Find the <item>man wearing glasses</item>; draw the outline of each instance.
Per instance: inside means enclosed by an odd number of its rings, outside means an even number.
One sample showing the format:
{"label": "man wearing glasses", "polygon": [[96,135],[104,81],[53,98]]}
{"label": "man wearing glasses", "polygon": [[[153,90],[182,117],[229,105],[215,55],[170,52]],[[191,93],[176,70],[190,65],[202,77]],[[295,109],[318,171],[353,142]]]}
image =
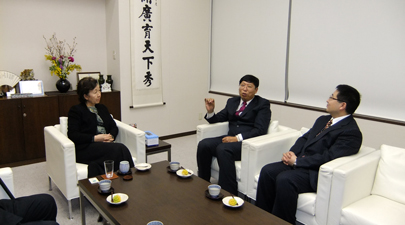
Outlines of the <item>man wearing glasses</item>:
{"label": "man wearing glasses", "polygon": [[296,141],[289,152],[284,153],[280,162],[268,164],[262,168],[259,179],[257,190],[256,205],[261,208],[285,220],[290,223],[295,224],[296,218],[297,201],[299,193],[313,192],[317,191],[318,172],[321,165],[339,157],[347,156],[355,154],[359,151],[362,141],[362,134],[357,124],[352,115],[360,104],[360,93],[354,88],[347,85],[338,85],[332,95],[327,101],[326,111],[330,114],[318,118],[311,129]]}
{"label": "man wearing glasses", "polygon": [[215,102],[212,98],[205,99],[205,104],[207,111],[205,118],[209,123],[223,122],[228,121],[229,125],[228,135],[217,137],[204,139],[199,142],[197,150],[197,156],[198,176],[210,182],[211,174],[211,167],[212,157],[216,157],[220,168],[218,184],[224,189],[237,196],[237,187],[235,161],[241,160],[241,150],[242,140],[266,134],[270,123],[271,114],[269,101],[257,95],[259,84],[259,79],[252,75],[244,75],[239,82],[239,96],[228,99],[227,103],[224,109],[214,114]]}

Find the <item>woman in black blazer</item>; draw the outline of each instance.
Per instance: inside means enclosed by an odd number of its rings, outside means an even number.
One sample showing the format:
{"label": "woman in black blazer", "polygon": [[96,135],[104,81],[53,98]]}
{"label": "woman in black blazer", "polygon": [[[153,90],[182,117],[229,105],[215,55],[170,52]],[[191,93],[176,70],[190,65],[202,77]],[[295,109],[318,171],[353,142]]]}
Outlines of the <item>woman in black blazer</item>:
{"label": "woman in black blazer", "polygon": [[114,171],[118,170],[120,161],[129,161],[130,167],[134,167],[132,157],[127,147],[123,144],[114,142],[115,138],[118,134],[118,129],[106,106],[99,104],[101,97],[100,88],[96,79],[87,77],[80,80],[77,86],[77,92],[81,103],[72,107],[69,111],[68,116],[68,137],[74,142],[76,151],[76,162],[88,164],[88,177],[92,177],[106,173],[104,172],[104,160],[114,160]]}

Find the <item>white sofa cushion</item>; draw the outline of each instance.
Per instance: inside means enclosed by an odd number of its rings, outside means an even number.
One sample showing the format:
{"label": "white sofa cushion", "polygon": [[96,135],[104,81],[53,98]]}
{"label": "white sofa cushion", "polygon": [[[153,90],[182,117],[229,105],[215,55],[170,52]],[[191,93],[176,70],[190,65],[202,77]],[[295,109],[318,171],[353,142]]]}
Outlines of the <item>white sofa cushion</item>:
{"label": "white sofa cushion", "polygon": [[395,202],[383,197],[375,195],[371,195],[360,200],[346,207],[342,211],[342,216],[340,224],[344,225],[345,224],[349,225],[356,224],[378,225],[382,224],[387,225],[395,225],[404,223],[402,215],[404,215],[405,209],[405,205]]}
{"label": "white sofa cushion", "polygon": [[372,192],[373,195],[378,195],[392,200],[405,205],[405,166],[405,149],[386,145],[382,145],[381,148],[381,159],[380,159]]}
{"label": "white sofa cushion", "polygon": [[315,210],[316,208],[316,199],[317,195],[315,192],[312,192],[308,193],[303,193],[299,194],[298,199],[297,205],[297,209],[313,216],[315,216],[316,212]]}
{"label": "white sofa cushion", "polygon": [[[297,205],[297,209],[311,215],[315,215],[316,203],[316,193],[301,193],[303,194],[299,194]],[[260,174],[257,174],[254,179],[255,181],[254,189],[258,190],[257,189],[257,186]]]}
{"label": "white sofa cushion", "polygon": [[[236,177],[238,182],[239,181],[241,180],[241,161],[235,161]],[[214,171],[219,171],[219,165],[216,157],[213,157],[212,160],[211,169],[216,170]]]}

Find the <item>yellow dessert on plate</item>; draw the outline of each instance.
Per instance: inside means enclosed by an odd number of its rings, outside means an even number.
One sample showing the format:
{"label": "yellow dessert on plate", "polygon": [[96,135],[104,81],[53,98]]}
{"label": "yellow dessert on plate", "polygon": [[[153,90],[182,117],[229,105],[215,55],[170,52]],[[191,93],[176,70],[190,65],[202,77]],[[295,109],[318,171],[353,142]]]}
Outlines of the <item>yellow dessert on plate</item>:
{"label": "yellow dessert on plate", "polygon": [[233,206],[237,205],[237,201],[233,198],[232,197],[229,201],[229,205],[232,206]]}
{"label": "yellow dessert on plate", "polygon": [[182,175],[186,176],[187,174],[188,176],[188,171],[185,169],[182,170]]}
{"label": "yellow dessert on plate", "polygon": [[114,203],[118,203],[121,202],[121,196],[119,195],[114,195],[113,197],[113,201]]}

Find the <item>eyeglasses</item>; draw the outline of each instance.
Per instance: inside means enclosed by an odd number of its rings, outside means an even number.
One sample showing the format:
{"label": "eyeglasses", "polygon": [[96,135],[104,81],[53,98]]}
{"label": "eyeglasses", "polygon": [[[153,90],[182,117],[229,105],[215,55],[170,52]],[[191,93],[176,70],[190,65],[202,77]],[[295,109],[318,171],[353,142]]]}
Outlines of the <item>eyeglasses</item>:
{"label": "eyeglasses", "polygon": [[242,89],[246,88],[249,89],[255,89],[255,86],[251,84],[240,84],[239,88],[240,87]]}
{"label": "eyeglasses", "polygon": [[331,100],[335,100],[341,102],[343,102],[337,98],[335,98],[332,96],[330,96],[329,99]]}

